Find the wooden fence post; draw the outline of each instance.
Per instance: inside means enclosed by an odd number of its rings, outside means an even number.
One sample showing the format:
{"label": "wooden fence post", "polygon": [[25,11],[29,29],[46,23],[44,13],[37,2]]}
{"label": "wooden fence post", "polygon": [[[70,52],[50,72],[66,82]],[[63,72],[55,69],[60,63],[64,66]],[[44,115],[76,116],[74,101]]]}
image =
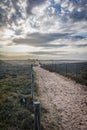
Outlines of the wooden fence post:
{"label": "wooden fence post", "polygon": [[36,101],[35,103],[34,101],[34,130],[41,130],[40,121],[40,102]]}
{"label": "wooden fence post", "polygon": [[76,81],[77,79],[77,75],[78,73],[77,68],[78,70],[77,66],[78,64],[76,62],[75,67],[76,71],[75,69],[76,73]]}
{"label": "wooden fence post", "polygon": [[34,95],[34,76],[33,69],[33,65],[31,65],[31,96],[33,101]]}
{"label": "wooden fence post", "polygon": [[67,62],[66,64],[66,77],[67,75]]}

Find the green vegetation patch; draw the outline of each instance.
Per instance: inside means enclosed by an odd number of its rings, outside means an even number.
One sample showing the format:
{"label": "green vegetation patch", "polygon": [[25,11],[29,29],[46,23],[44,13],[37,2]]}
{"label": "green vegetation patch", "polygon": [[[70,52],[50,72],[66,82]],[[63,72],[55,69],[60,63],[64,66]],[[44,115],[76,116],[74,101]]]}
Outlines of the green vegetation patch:
{"label": "green vegetation patch", "polygon": [[30,67],[27,65],[14,65],[3,63],[5,64],[0,64],[0,130],[32,130],[33,124],[33,118],[32,114],[33,110],[32,100],[30,94],[31,90],[31,84]]}

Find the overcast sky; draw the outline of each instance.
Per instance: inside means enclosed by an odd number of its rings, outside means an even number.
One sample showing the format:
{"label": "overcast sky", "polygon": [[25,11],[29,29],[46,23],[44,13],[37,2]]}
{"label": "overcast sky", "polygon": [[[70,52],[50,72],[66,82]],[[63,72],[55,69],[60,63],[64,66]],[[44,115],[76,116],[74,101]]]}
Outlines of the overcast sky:
{"label": "overcast sky", "polygon": [[25,58],[29,58],[50,59],[68,59],[87,60],[87,0],[0,0],[0,58],[4,58],[13,59],[17,58],[21,59]]}

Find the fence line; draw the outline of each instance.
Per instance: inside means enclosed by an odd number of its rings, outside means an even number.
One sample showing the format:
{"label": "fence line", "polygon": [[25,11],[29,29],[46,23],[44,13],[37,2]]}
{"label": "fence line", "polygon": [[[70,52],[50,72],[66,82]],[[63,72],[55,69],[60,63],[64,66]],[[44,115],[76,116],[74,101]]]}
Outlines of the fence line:
{"label": "fence line", "polygon": [[62,63],[56,64],[58,63],[54,64],[50,63],[51,64],[41,64],[41,67],[52,72],[56,72],[65,76],[70,77],[78,82],[82,83],[83,84],[87,85],[87,62],[81,62],[83,63],[79,62],[77,63]]}
{"label": "fence line", "polygon": [[34,110],[34,130],[41,130],[40,121],[41,123],[40,118],[40,111],[41,113],[40,106],[40,102],[38,101],[34,101],[34,92],[35,82],[34,77],[33,64],[31,64],[31,97],[33,102]]}

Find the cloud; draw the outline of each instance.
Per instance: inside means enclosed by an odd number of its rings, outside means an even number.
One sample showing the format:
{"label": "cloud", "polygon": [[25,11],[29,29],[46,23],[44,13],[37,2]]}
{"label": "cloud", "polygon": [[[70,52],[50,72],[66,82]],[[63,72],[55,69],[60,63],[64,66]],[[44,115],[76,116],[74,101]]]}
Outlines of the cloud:
{"label": "cloud", "polygon": [[[27,45],[39,48],[40,47],[45,49],[46,52],[46,48],[52,49],[61,49],[64,51],[71,49],[71,51],[75,51],[72,49],[77,49],[77,53],[81,49],[86,48],[87,32],[87,0],[23,0],[0,0],[0,25],[1,31],[4,30],[2,34],[0,39],[5,41],[1,43],[2,48],[4,46],[23,45],[27,44]],[[6,41],[7,39],[7,45],[6,43],[5,45]],[[44,53],[43,51],[41,54]]]}
{"label": "cloud", "polygon": [[27,14],[31,14],[32,12],[31,13],[32,8],[36,7],[34,6],[39,6],[45,2],[47,0],[29,0],[25,1],[27,2],[27,7],[26,8]]}
{"label": "cloud", "polygon": [[[67,46],[65,47],[70,46],[75,46],[75,43],[77,47],[77,44],[80,44],[81,47],[81,44],[85,44],[85,43],[87,39],[87,35],[85,33],[84,35],[78,34],[78,35],[66,33],[31,33],[33,34],[28,34],[26,38],[19,38],[13,39],[13,43],[18,44],[26,44],[31,46],[40,47],[62,47]],[[80,43],[81,42],[83,43]]]}
{"label": "cloud", "polygon": [[87,47],[87,44],[79,44],[75,46],[79,48],[80,47]]}
{"label": "cloud", "polygon": [[66,52],[62,51],[40,51],[38,52],[33,52],[30,54],[37,55],[52,55],[53,56],[58,55],[69,54],[65,51]]}
{"label": "cloud", "polygon": [[[38,47],[60,47],[67,46],[67,45],[63,43],[64,44],[58,43],[59,44],[54,44],[53,40],[54,41],[58,39],[62,39],[67,38],[69,34],[67,33],[63,34],[59,33],[42,33],[44,34],[40,33],[34,33],[32,34],[31,34],[27,37],[29,38],[14,39],[13,42],[17,44],[25,44]],[[50,43],[51,41],[51,45]]]}
{"label": "cloud", "polygon": [[32,54],[37,55],[55,55],[57,53],[54,51],[49,51],[51,52],[47,51],[42,51],[38,52],[32,52]]}
{"label": "cloud", "polygon": [[74,10],[70,15],[71,18],[76,21],[83,20],[87,20],[87,10],[83,10],[80,12],[76,10]]}
{"label": "cloud", "polygon": [[18,25],[18,21],[22,19],[24,20],[28,20],[27,19],[29,16],[30,15],[32,14],[32,10],[35,6],[39,6],[45,2],[45,0],[35,0],[37,1],[33,0],[24,0],[26,1],[18,0],[13,1],[15,0],[8,0],[4,1],[6,0],[1,0],[0,3],[0,25],[5,25],[3,24],[12,25],[13,22],[16,26]]}
{"label": "cloud", "polygon": [[[79,30],[79,26],[78,23],[77,24],[74,22],[78,22],[84,21],[86,23],[84,24],[80,24],[80,28],[85,28],[86,24],[87,12],[87,7],[86,9],[87,3],[87,1],[85,0],[50,0],[52,1],[46,0],[24,0],[26,1],[19,0],[15,0],[17,1],[11,0],[3,1],[1,0],[0,3],[1,4],[0,9],[0,24],[1,26],[6,24],[10,29],[14,30],[15,34],[15,37],[20,36],[27,35],[27,33],[32,33],[36,32],[45,33],[48,31],[50,33],[59,33],[57,32],[64,33],[64,31],[66,31],[71,33],[76,31]],[[72,31],[73,29],[74,27],[74,31]]]}
{"label": "cloud", "polygon": [[71,18],[75,21],[83,20],[87,20],[87,1],[85,0],[79,0],[81,1],[77,1],[77,5],[76,3],[75,6],[73,10],[70,15],[70,19]]}

